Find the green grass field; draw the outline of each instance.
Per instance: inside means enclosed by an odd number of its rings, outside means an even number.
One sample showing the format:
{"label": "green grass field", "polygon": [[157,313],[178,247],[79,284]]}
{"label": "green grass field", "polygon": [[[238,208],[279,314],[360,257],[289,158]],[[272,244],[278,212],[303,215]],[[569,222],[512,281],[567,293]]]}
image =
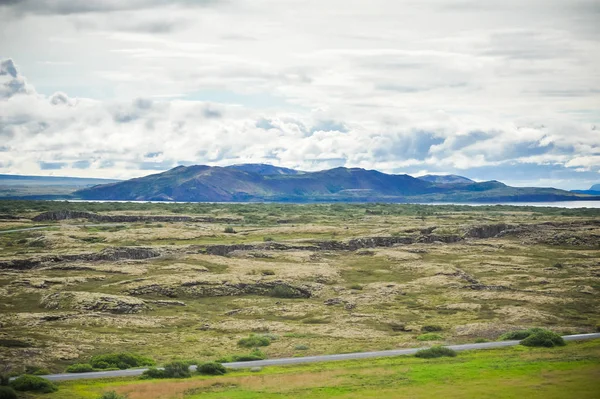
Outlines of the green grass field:
{"label": "green grass field", "polygon": [[513,398],[544,399],[575,398],[580,399],[600,397],[600,340],[585,342],[571,342],[565,347],[549,349],[545,348],[528,348],[520,346],[502,349],[461,352],[458,357],[426,360],[409,357],[402,357],[367,360],[323,363],[311,365],[264,368],[261,372],[235,371],[223,377],[206,377],[196,376],[189,379],[148,381],[133,379],[84,380],[60,383],[60,390],[56,393],[30,397],[53,399],[97,399],[102,392],[114,390],[133,399],[212,399],[341,398]]}

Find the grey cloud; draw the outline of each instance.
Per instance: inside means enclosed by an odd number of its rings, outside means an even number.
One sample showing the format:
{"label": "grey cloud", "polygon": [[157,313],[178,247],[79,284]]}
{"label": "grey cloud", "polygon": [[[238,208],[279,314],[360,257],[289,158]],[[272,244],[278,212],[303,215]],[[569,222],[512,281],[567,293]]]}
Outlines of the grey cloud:
{"label": "grey cloud", "polygon": [[263,118],[262,118],[258,120],[255,125],[258,129],[259,128],[266,130],[278,128],[274,125],[273,125],[271,121],[267,119]]}
{"label": "grey cloud", "polygon": [[61,169],[67,166],[69,164],[65,162],[49,162],[39,161],[38,164],[41,170],[56,170]]}
{"label": "grey cloud", "polygon": [[73,162],[71,166],[76,169],[87,169],[91,166],[91,162],[86,160],[81,160],[83,161],[79,161]]}
{"label": "grey cloud", "polygon": [[83,1],[61,0],[1,0],[0,7],[7,7],[18,13],[49,14],[58,14],[62,15],[92,13],[97,12],[109,12],[145,9],[174,5],[184,5],[189,7],[208,6],[221,3],[227,0],[129,0],[125,1],[121,0],[87,0]]}
{"label": "grey cloud", "polygon": [[320,120],[310,128],[310,133],[314,133],[318,131],[338,131],[343,133],[347,133],[349,131],[347,126],[343,123],[332,120]]}
{"label": "grey cloud", "polygon": [[65,93],[61,92],[56,92],[51,96],[49,100],[51,104],[56,105],[70,105],[70,102],[71,103],[69,98]]}
{"label": "grey cloud", "polygon": [[467,147],[478,142],[484,141],[491,138],[496,136],[501,132],[493,132],[473,131],[465,135],[461,135],[453,136],[445,140],[450,143],[449,149],[454,150],[459,150],[465,147]]}
{"label": "grey cloud", "polygon": [[12,78],[16,78],[18,73],[13,60],[9,58],[1,62],[0,67],[0,76],[8,75],[12,77]]}
{"label": "grey cloud", "polygon": [[6,99],[18,94],[28,94],[33,93],[33,89],[28,85],[24,77],[20,76],[13,60],[9,58],[0,62],[0,98]]}
{"label": "grey cloud", "polygon": [[208,106],[204,108],[203,113],[204,117],[208,119],[217,119],[222,118],[223,115],[222,114],[219,110],[214,109]]}

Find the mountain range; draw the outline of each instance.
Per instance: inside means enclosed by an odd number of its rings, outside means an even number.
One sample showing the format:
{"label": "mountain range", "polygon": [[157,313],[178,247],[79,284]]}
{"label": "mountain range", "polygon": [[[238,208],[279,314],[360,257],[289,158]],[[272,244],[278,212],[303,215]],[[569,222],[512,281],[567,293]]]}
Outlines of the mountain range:
{"label": "mountain range", "polygon": [[98,200],[184,201],[195,202],[243,202],[266,201],[296,202],[336,201],[359,202],[520,202],[600,199],[596,197],[552,188],[520,187],[511,187],[497,181],[476,182],[462,176],[450,175],[429,175],[417,178],[404,174],[387,174],[374,170],[341,167],[315,172],[308,172],[262,164],[244,164],[224,167],[200,165],[188,166],[179,166],[165,172],[115,183],[103,184],[75,191],[72,196],[79,199]]}

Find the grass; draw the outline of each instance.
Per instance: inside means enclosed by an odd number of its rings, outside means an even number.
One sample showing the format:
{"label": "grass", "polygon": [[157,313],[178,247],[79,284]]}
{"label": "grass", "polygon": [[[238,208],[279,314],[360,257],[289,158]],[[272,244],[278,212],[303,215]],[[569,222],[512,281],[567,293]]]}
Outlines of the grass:
{"label": "grass", "polygon": [[265,398],[269,399],[290,398],[425,398],[441,396],[448,398],[520,398],[543,399],[576,398],[581,399],[596,398],[599,391],[598,376],[600,372],[600,340],[583,342],[571,342],[566,347],[552,348],[528,348],[520,346],[500,349],[463,352],[456,358],[423,359],[404,357],[349,361],[282,367],[268,367],[257,373],[246,371],[233,371],[224,377],[194,377],[184,380],[162,381],[142,381],[135,379],[123,379],[76,381],[60,383],[60,392],[38,396],[50,399],[96,399],[101,392],[114,390],[120,394],[128,394],[131,399],[246,399]]}
{"label": "grass", "polygon": [[[236,219],[240,222],[194,223],[135,223],[117,227],[72,227],[72,221],[50,222],[52,229],[0,235],[0,263],[8,259],[21,259],[94,252],[117,245],[153,246],[166,254],[160,258],[111,262],[50,262],[53,269],[42,267],[21,271],[0,269],[0,324],[3,330],[0,345],[0,364],[10,363],[17,372],[24,372],[26,364],[35,364],[60,373],[71,363],[88,361],[93,355],[117,351],[135,351],[164,364],[182,355],[204,362],[240,352],[236,342],[252,333],[272,332],[282,337],[264,350],[269,358],[294,356],[298,345],[310,346],[306,354],[315,355],[421,346],[418,335],[431,332],[443,335],[445,344],[473,342],[478,338],[493,341],[507,331],[537,326],[558,331],[593,332],[600,321],[600,288],[597,250],[588,246],[548,245],[535,241],[537,234],[527,237],[478,240],[445,245],[429,243],[358,249],[353,251],[297,249],[284,251],[259,248],[214,257],[203,251],[207,245],[238,244],[309,247],[320,241],[391,235],[414,236],[423,228],[436,227],[434,234],[458,233],[471,225],[502,223],[558,223],[596,220],[600,215],[598,210],[537,209],[525,207],[497,207],[431,206],[396,204],[151,204],[0,201],[0,212],[20,216],[18,226],[26,227],[36,225],[28,219],[45,210],[68,209],[115,215],[183,215]],[[43,308],[39,299],[51,291],[78,291],[124,295],[136,284],[177,286],[172,298],[151,291],[135,297],[150,301],[167,299],[181,301],[185,306],[151,305],[152,309],[137,314],[81,313]],[[278,281],[274,290],[236,296],[203,296],[203,284],[182,286],[179,282],[208,281],[220,287]],[[508,285],[511,291],[473,290],[460,273],[473,277],[486,285]],[[597,227],[568,229],[580,238],[600,233]],[[312,296],[290,287],[315,288]],[[0,221],[0,229],[7,229],[16,222]],[[235,227],[236,235],[223,232],[226,227]],[[441,325],[443,333],[426,330]],[[331,307],[323,302],[336,298]],[[63,266],[85,269],[59,269]]]}

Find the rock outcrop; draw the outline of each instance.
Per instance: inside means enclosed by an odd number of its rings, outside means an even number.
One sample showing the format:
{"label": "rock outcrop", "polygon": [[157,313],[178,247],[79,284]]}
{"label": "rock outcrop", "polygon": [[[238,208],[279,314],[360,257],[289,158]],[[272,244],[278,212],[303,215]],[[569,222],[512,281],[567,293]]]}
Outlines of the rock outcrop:
{"label": "rock outcrop", "polygon": [[31,219],[36,222],[47,221],[54,221],[74,219],[84,219],[96,222],[128,223],[143,222],[190,222],[213,223],[231,223],[240,222],[242,219],[225,218],[203,217],[177,216],[145,215],[101,215],[96,213],[65,210],[51,211],[42,213]]}
{"label": "rock outcrop", "polygon": [[236,281],[204,280],[191,280],[178,283],[169,283],[161,284],[155,283],[138,285],[125,291],[130,295],[159,295],[173,298],[182,296],[186,297],[207,297],[230,296],[255,295],[290,298],[310,298],[323,289],[323,285],[318,283],[295,283],[280,280],[268,281],[252,281],[244,282]]}
{"label": "rock outcrop", "polygon": [[70,291],[53,293],[43,296],[39,304],[47,309],[91,311],[125,314],[139,313],[147,310],[151,310],[151,307],[147,305],[145,301],[134,297],[98,293],[82,292],[71,292]]}
{"label": "rock outcrop", "polygon": [[140,260],[158,257],[162,253],[158,250],[153,248],[141,247],[108,247],[99,252],[95,253],[70,254],[60,255],[45,256],[34,258],[0,261],[0,270],[4,269],[17,270],[29,270],[38,268],[50,264],[54,264],[64,262],[75,262],[80,261],[89,262],[108,261],[131,260]]}

